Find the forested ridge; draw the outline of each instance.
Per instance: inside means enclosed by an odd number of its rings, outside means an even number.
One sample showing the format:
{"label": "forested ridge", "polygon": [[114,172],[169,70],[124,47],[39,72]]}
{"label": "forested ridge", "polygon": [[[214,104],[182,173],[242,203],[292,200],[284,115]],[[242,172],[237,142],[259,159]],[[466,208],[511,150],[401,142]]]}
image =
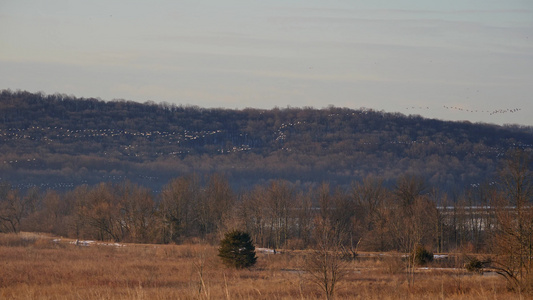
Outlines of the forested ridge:
{"label": "forested ridge", "polygon": [[304,188],[326,181],[334,185],[346,186],[370,176],[382,178],[386,184],[394,184],[395,180],[404,174],[420,176],[433,186],[446,191],[460,191],[495,178],[499,162],[510,148],[520,148],[530,151],[533,146],[533,128],[523,126],[502,126],[437,120],[367,109],[354,109],[331,107],[321,109],[309,108],[276,108],[271,110],[249,109],[237,110],[136,102],[121,100],[106,101],[80,98],[60,94],[48,95],[18,91],[3,90],[0,94],[0,180],[9,182],[17,188],[26,189],[33,186],[45,189],[70,189],[84,183],[114,182],[131,181],[158,191],[173,178],[190,174],[223,174],[233,187],[246,188],[265,183],[272,179],[284,179]]}

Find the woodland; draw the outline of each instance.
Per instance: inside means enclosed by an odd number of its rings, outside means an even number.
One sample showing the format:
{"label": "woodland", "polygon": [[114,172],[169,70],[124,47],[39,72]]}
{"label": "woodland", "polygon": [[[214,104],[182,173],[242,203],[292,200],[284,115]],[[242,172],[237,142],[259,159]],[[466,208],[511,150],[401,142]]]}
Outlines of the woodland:
{"label": "woodland", "polygon": [[60,94],[48,95],[18,91],[2,90],[0,94],[0,179],[23,191],[35,186],[42,189],[69,190],[79,185],[129,181],[144,186],[157,193],[173,178],[194,174],[204,176],[215,173],[223,174],[235,190],[243,190],[278,179],[289,181],[303,191],[325,182],[348,188],[352,183],[368,177],[380,177],[387,187],[393,187],[397,178],[405,174],[413,174],[424,178],[431,185],[450,194],[459,193],[470,187],[490,182],[497,174],[500,163],[509,149],[518,148],[529,151],[533,148],[533,127],[514,125],[502,126],[426,119],[419,116],[370,110],[332,107],[317,109],[309,107],[299,108],[276,108],[271,110],[249,109],[237,110],[216,108],[212,109],[147,102],[143,104],[124,100],[107,101],[81,98]]}

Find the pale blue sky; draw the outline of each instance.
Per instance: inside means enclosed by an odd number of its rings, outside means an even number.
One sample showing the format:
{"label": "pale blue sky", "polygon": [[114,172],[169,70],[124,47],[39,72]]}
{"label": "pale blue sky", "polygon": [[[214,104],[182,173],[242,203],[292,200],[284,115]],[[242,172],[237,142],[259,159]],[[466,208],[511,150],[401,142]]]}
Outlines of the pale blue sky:
{"label": "pale blue sky", "polygon": [[[0,0],[0,88],[18,89],[49,94],[58,92],[83,97],[99,97],[105,100],[121,99],[197,105],[202,107],[259,108],[310,106],[320,108],[330,105],[353,108],[363,107],[443,119],[503,124],[507,123],[533,125],[533,1],[529,0],[371,1],[346,0],[328,1],[307,0],[261,1],[244,0],[190,1],[84,1],[52,0],[48,1]],[[508,109],[522,109],[515,112],[489,113]]]}

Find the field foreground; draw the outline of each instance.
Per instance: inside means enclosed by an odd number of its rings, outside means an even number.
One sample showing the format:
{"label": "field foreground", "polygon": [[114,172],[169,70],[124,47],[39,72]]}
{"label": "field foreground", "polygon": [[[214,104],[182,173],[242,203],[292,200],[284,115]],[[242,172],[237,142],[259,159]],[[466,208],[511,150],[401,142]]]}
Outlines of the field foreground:
{"label": "field foreground", "polygon": [[[258,264],[250,270],[236,270],[225,268],[218,259],[216,246],[201,244],[177,245],[152,245],[78,242],[66,239],[58,239],[44,235],[23,233],[16,235],[0,233],[0,299],[251,299],[325,299],[320,289],[302,269],[305,264],[305,251],[289,251],[273,254],[266,251],[258,251]],[[533,299],[530,295],[521,295],[508,291],[504,280],[492,274],[471,274],[460,268],[455,268],[448,262],[446,268],[436,264],[425,268],[417,268],[413,284],[409,285],[401,259],[394,255],[372,256],[365,258],[363,254],[359,259],[349,262],[346,266],[346,275],[337,288],[336,299]]]}

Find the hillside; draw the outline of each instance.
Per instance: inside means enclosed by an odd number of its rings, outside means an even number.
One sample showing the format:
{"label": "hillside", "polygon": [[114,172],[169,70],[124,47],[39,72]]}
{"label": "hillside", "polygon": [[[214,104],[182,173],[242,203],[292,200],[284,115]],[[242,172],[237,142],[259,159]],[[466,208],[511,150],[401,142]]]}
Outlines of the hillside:
{"label": "hillside", "polygon": [[217,172],[225,175],[234,187],[245,188],[276,178],[287,179],[304,187],[323,181],[346,186],[367,176],[379,176],[392,185],[398,176],[405,173],[421,175],[433,186],[449,191],[461,190],[466,187],[493,180],[500,160],[508,149],[519,147],[529,150],[533,149],[533,128],[444,121],[371,110],[329,107],[324,109],[304,108],[291,108],[267,110],[250,109],[238,110],[205,108],[125,101],[105,101],[94,99],[82,99],[64,95],[46,95],[4,90],[0,95],[0,180],[10,182],[16,187],[23,189],[35,185],[41,188],[67,189],[85,183],[130,180],[157,191],[172,178],[189,173],[205,174]]}

